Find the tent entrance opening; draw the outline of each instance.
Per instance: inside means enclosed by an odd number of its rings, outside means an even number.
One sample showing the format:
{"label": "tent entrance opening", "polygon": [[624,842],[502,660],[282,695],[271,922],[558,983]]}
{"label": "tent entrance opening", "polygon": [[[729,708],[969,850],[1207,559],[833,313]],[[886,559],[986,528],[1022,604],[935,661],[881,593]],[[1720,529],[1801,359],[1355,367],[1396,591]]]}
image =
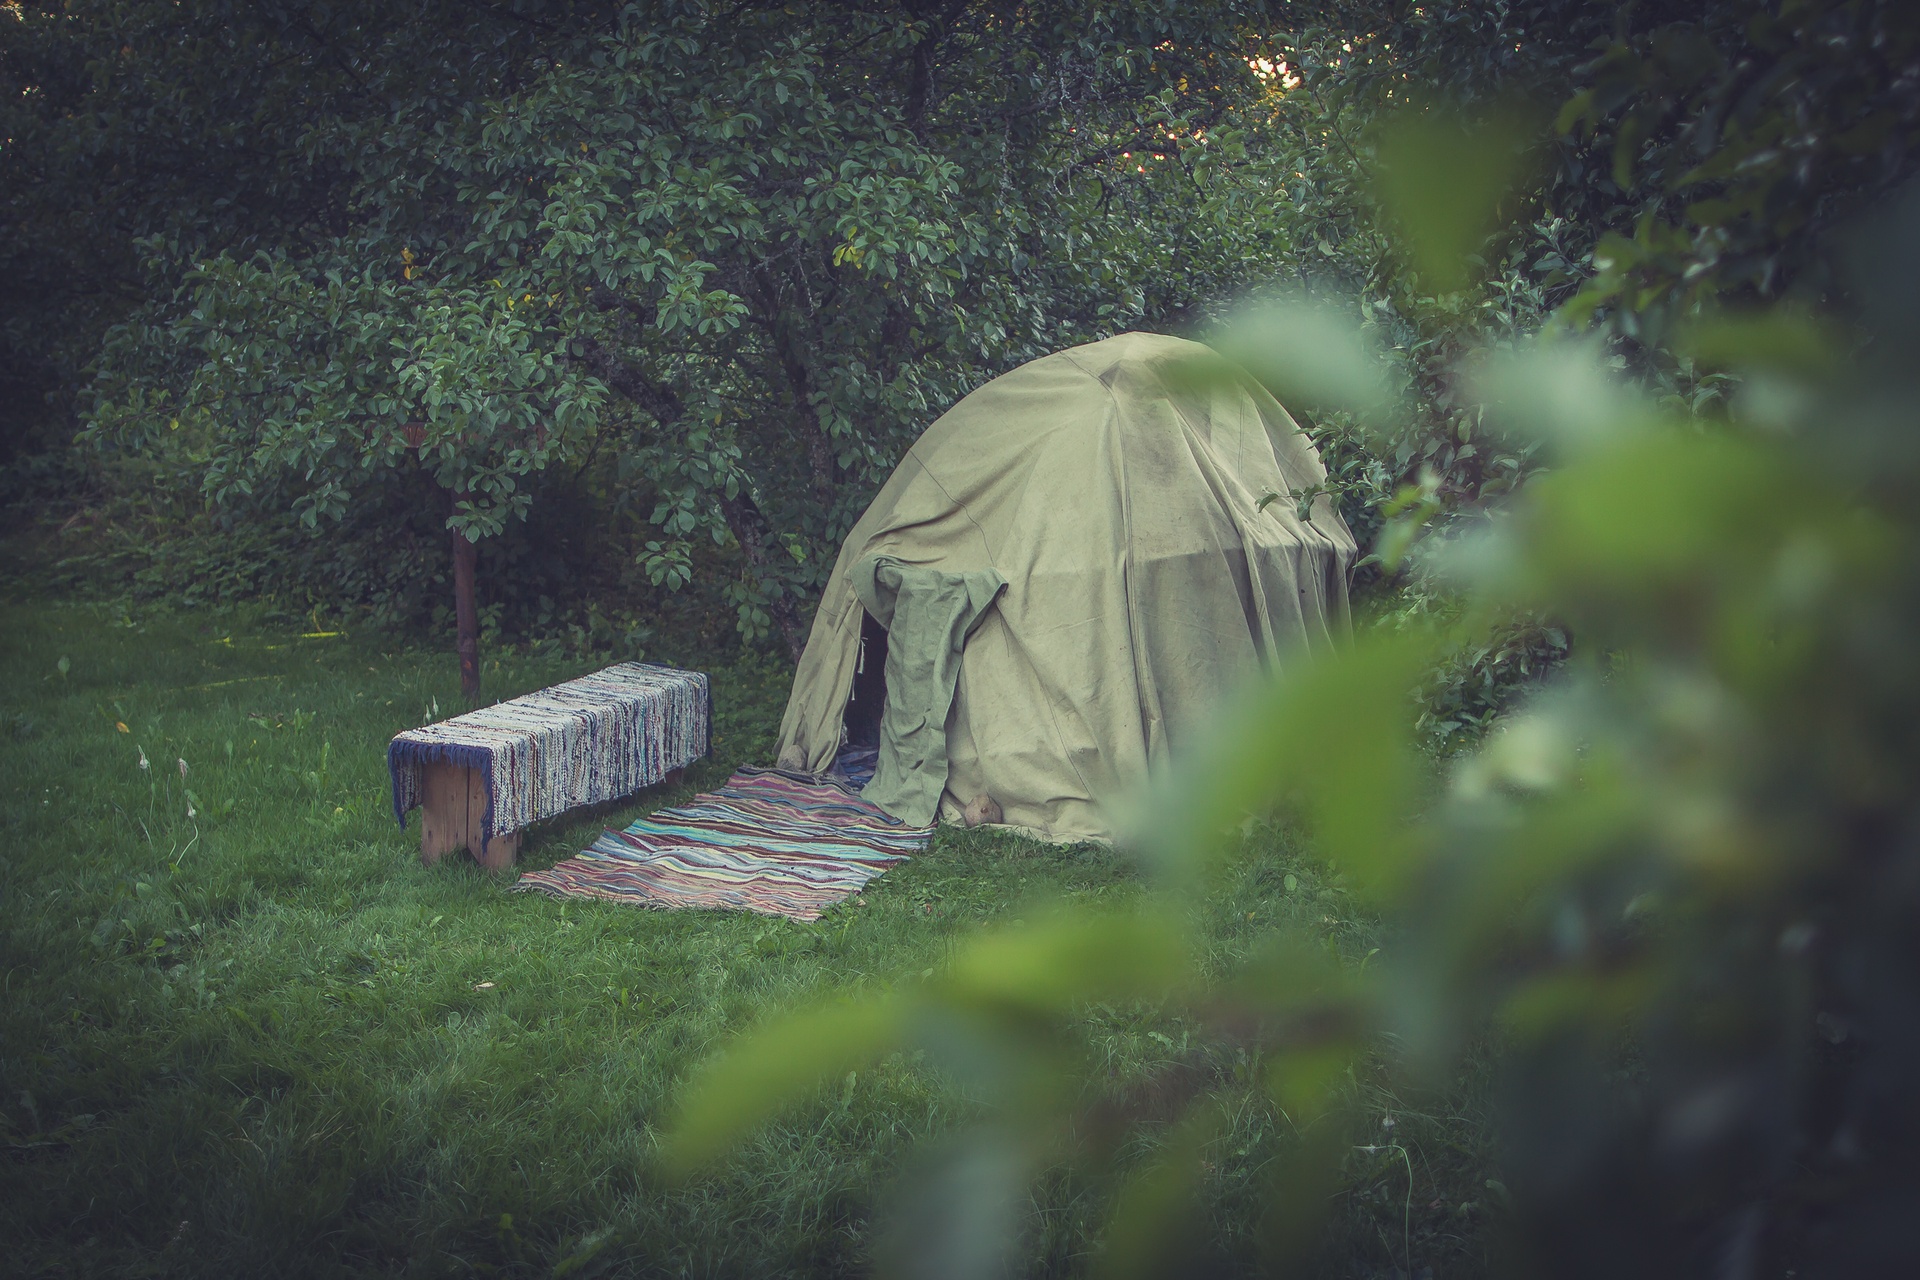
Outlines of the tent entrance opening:
{"label": "tent entrance opening", "polygon": [[852,688],[844,713],[845,742],[855,747],[878,747],[887,691],[885,671],[888,657],[888,631],[877,620],[863,610],[860,649]]}

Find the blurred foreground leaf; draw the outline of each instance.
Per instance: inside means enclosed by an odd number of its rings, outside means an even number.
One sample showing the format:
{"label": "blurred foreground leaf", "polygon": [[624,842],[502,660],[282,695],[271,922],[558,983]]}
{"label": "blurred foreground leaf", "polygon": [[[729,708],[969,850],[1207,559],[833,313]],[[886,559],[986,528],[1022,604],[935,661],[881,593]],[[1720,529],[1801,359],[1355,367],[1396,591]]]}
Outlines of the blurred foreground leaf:
{"label": "blurred foreground leaf", "polygon": [[1477,272],[1473,257],[1500,223],[1499,206],[1529,167],[1528,146],[1536,129],[1525,113],[1510,108],[1468,123],[1449,110],[1406,111],[1383,124],[1377,144],[1378,168],[1374,183],[1379,206],[1389,215],[1426,287],[1436,294],[1463,289]]}
{"label": "blurred foreground leaf", "polygon": [[1157,864],[1179,875],[1201,868],[1245,818],[1268,811],[1282,799],[1298,800],[1315,819],[1323,853],[1353,875],[1361,887],[1374,892],[1389,886],[1401,871],[1405,852],[1402,827],[1424,779],[1412,740],[1416,708],[1408,694],[1418,672],[1432,660],[1438,643],[1431,635],[1370,635],[1351,650],[1298,668],[1249,692],[1200,752],[1159,789],[1157,803],[1139,842]]}
{"label": "blurred foreground leaf", "polygon": [[[1703,413],[1632,384],[1606,346],[1553,334],[1455,372],[1503,432],[1553,442],[1552,469],[1531,478],[1499,511],[1459,515],[1426,555],[1465,630],[1527,610],[1571,653],[1554,675],[1444,768],[1415,749],[1416,692],[1447,648],[1437,631],[1392,615],[1346,651],[1307,662],[1288,654],[1151,793],[1136,843],[1159,880],[1150,910],[980,937],[960,947],[942,978],[901,988],[898,997],[942,1062],[989,1061],[1008,1089],[991,1099],[1036,1163],[1090,1160],[1116,1167],[1105,1265],[1118,1274],[1181,1274],[1207,1242],[1190,1245],[1216,1150],[1206,1138],[1216,1107],[1274,1105],[1289,1127],[1279,1150],[1263,1152],[1264,1236],[1276,1266],[1310,1257],[1329,1196],[1359,1163],[1404,1162],[1395,1262],[1415,1271],[1416,1161],[1386,1116],[1357,1138],[1358,1081],[1374,1070],[1401,1096],[1444,1094],[1488,1058],[1498,1152],[1475,1185],[1516,1274],[1594,1277],[1776,1274],[1905,1275],[1920,1252],[1920,1097],[1920,954],[1910,942],[1920,906],[1920,678],[1920,453],[1910,446],[1920,370],[1909,358],[1920,256],[1858,252],[1882,272],[1850,278],[1846,313],[1811,321],[1800,311],[1691,316],[1696,357],[1746,376],[1734,413]],[[1333,913],[1246,931],[1222,870],[1273,874],[1271,846],[1246,837],[1264,817],[1299,817],[1320,871],[1286,874],[1289,893],[1317,873],[1329,906],[1352,888],[1381,938],[1363,957],[1343,951]],[[1389,200],[1432,215],[1418,250],[1440,270],[1486,229],[1468,195],[1432,196],[1451,164],[1492,184],[1518,142],[1476,161],[1440,124],[1387,144]],[[1118,1080],[1091,1047],[1101,1018],[1152,1026],[1169,1052],[1155,1068]],[[1917,239],[1920,192],[1868,234]],[[1769,382],[1789,386],[1752,415],[1746,397]]]}
{"label": "blurred foreground leaf", "polygon": [[684,1174],[719,1157],[750,1132],[824,1084],[866,1064],[898,1043],[901,1032],[901,1008],[898,1000],[882,998],[867,1001],[841,1003],[787,1015],[744,1038],[706,1066],[686,1098],[666,1140],[664,1153],[668,1169]]}

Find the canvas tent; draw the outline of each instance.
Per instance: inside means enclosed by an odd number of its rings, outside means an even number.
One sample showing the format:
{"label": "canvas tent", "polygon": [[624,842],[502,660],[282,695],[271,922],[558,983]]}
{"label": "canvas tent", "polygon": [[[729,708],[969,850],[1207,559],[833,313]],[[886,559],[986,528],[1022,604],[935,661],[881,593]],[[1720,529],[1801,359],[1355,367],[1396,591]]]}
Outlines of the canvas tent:
{"label": "canvas tent", "polygon": [[925,430],[849,535],[823,593],[780,730],[780,767],[826,773],[850,732],[878,737],[879,765],[865,797],[909,821],[953,820],[975,796],[991,795],[1009,825],[1049,839],[1110,839],[1115,833],[1112,799],[1136,791],[1170,754],[1207,731],[1210,714],[1262,663],[1286,663],[1325,649],[1346,631],[1355,539],[1323,495],[1300,520],[1293,497],[1326,477],[1316,451],[1282,407],[1256,382],[1203,345],[1161,335],[1131,333],[1040,358],[978,388]]}

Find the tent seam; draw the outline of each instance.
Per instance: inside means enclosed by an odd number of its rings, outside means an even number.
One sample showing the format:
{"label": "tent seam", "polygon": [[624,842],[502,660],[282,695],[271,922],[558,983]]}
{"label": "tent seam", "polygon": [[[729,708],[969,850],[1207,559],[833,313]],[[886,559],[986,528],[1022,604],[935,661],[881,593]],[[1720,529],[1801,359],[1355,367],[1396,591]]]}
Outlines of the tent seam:
{"label": "tent seam", "polygon": [[[1141,728],[1148,740],[1141,744],[1151,766],[1152,746],[1149,718],[1139,703],[1139,692],[1143,686],[1136,640],[1141,629],[1135,606],[1134,561],[1132,553],[1133,521],[1131,493],[1126,481],[1126,459],[1124,433],[1117,429],[1120,413],[1120,403],[1111,386],[1105,379],[1093,373],[1070,352],[1062,353],[1067,362],[1105,391],[1109,401],[1109,422],[1117,425],[1111,434],[1114,442],[1114,455],[1120,471],[1117,488],[1122,509],[1121,585],[1125,602],[1128,647],[1135,681],[1135,705],[1141,720]],[[1048,716],[1060,741],[1062,756],[1069,761],[1087,794],[1093,797],[1094,789],[1065,748],[1064,740],[1051,706]]]}

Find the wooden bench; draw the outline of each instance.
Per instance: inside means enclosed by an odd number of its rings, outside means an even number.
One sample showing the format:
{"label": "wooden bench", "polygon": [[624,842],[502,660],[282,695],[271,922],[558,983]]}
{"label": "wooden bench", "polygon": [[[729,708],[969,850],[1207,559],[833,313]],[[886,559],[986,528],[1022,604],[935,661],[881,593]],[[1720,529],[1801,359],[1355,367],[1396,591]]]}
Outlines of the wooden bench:
{"label": "wooden bench", "polygon": [[617,799],[648,786],[678,783],[688,764],[706,754],[710,739],[711,701],[706,675],[648,664],[626,663],[519,698],[396,735],[388,751],[396,816],[403,828],[408,810],[422,808],[421,858],[430,865],[463,846],[488,869],[501,870],[514,865],[525,825],[583,805]]}

